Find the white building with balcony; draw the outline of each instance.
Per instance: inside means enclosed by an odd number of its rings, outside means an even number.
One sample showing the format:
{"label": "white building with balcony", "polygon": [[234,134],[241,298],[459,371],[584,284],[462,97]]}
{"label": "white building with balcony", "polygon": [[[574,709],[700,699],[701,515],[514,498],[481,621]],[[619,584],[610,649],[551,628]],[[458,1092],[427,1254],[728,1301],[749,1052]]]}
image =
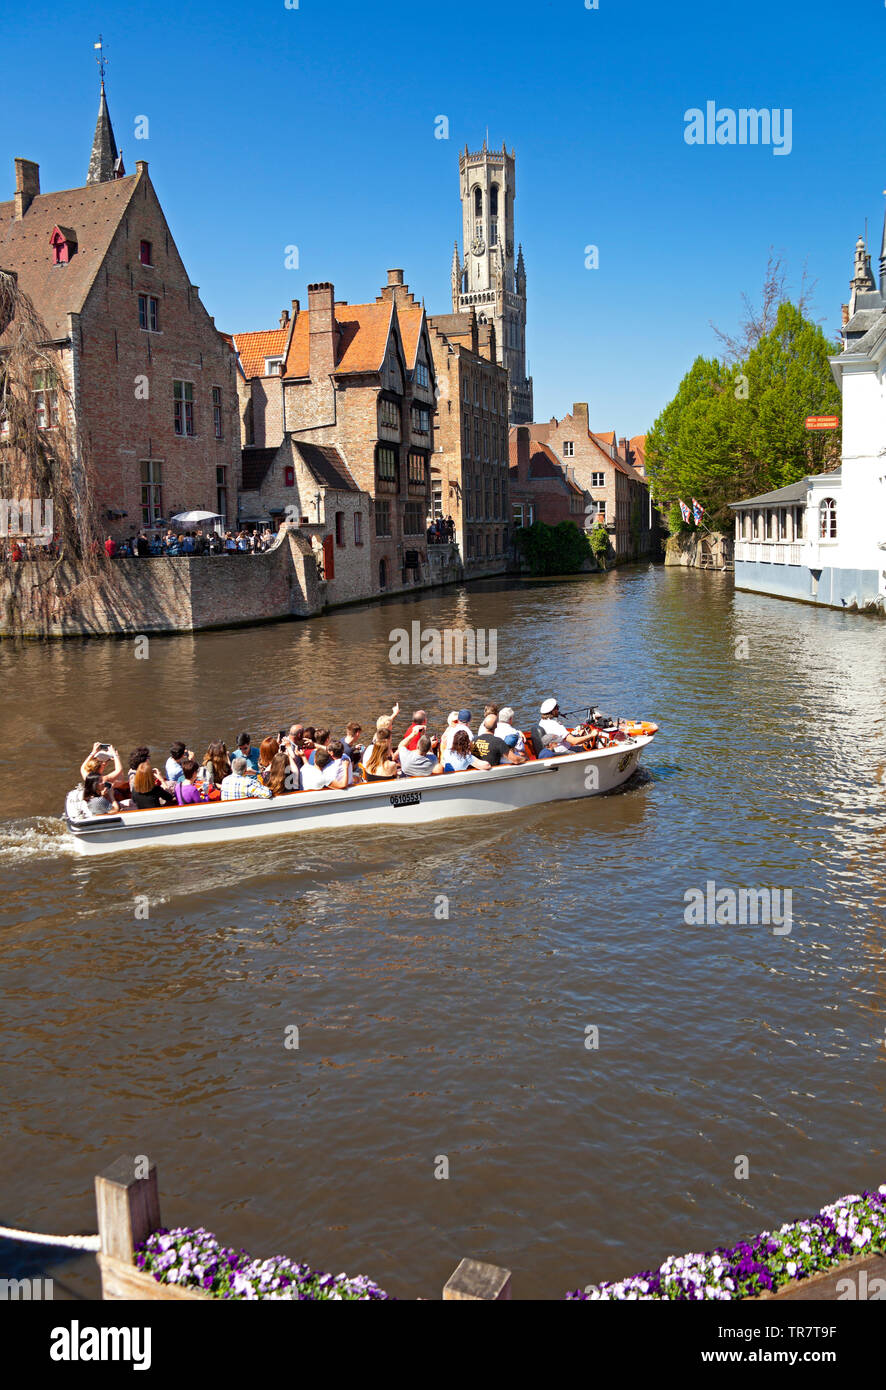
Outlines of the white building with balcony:
{"label": "white building with balcony", "polygon": [[782,489],[732,504],[736,516],[734,563],[736,588],[781,596],[837,608],[877,611],[886,616],[886,227],[884,223],[879,289],[875,284],[863,240],[858,239],[850,305],[843,308],[843,351],[831,360],[831,369],[842,393],[842,464],[837,471],[808,476]]}

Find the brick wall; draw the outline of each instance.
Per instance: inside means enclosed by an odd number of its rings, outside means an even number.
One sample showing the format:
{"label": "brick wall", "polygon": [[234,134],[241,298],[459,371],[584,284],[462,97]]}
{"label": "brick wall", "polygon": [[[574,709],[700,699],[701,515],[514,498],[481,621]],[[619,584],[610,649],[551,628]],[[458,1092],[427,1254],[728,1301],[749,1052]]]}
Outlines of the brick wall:
{"label": "brick wall", "polygon": [[[135,635],[174,631],[189,631],[274,620],[291,616],[307,617],[321,610],[322,600],[309,543],[297,535],[288,535],[272,550],[262,554],[207,557],[161,557],[114,560],[96,596],[69,600],[65,613],[58,613],[47,633],[39,623],[39,594],[51,560],[23,562],[14,572],[14,590],[0,591],[3,614],[10,601],[22,615],[26,635],[69,636],[96,635]],[[62,577],[67,588],[73,590],[78,579],[73,573]]]}
{"label": "brick wall", "polygon": [[[119,539],[141,527],[142,462],[152,459],[161,465],[163,516],[193,508],[216,511],[216,467],[227,468],[228,514],[233,514],[239,473],[240,433],[233,353],[216,330],[185,270],[144,164],[137,165],[140,179],[76,324],[73,351],[77,362],[79,423],[102,528]],[[176,436],[174,429],[173,380],[192,382],[195,437]],[[139,327],[139,294],[157,300],[160,332],[149,332]],[[214,437],[212,387],[222,389],[222,439]],[[142,240],[151,242],[153,266],[144,266],[138,257]],[[108,508],[128,512],[125,518],[108,522],[103,515]]]}

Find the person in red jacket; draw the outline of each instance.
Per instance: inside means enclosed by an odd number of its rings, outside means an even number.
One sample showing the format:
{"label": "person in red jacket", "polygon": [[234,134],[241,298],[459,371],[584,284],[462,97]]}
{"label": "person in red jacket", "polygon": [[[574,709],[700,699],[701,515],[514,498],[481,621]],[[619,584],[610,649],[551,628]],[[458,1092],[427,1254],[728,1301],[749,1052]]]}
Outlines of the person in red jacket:
{"label": "person in red jacket", "polygon": [[106,539],[104,545],[108,558],[114,558],[117,552],[117,545],[113,538],[109,535]]}

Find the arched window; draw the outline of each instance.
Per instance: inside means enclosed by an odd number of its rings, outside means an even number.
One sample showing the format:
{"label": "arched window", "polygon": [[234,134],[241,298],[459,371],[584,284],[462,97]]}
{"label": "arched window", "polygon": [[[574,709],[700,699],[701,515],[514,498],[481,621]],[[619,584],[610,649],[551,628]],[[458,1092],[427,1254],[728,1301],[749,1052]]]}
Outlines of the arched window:
{"label": "arched window", "polygon": [[474,210],[476,218],[481,218],[483,213],[482,202],[482,190],[478,185],[474,191]]}
{"label": "arched window", "polygon": [[498,185],[493,183],[490,189],[490,216],[494,218],[498,216],[498,198],[499,192]]}
{"label": "arched window", "polygon": [[386,558],[382,558],[379,562],[378,572],[379,576],[379,588],[384,590],[387,586],[387,562]]}
{"label": "arched window", "polygon": [[819,504],[819,533],[821,541],[835,540],[837,536],[837,520],[836,501],[832,498],[825,498]]}

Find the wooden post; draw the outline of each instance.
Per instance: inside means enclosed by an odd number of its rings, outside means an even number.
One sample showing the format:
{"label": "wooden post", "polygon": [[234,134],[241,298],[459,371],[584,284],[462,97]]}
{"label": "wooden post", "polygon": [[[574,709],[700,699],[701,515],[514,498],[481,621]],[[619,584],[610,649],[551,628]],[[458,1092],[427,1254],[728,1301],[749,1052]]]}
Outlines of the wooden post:
{"label": "wooden post", "polygon": [[95,1188],[98,1225],[102,1253],[126,1264],[134,1264],[134,1246],[161,1226],[157,1173],[156,1166],[151,1164],[146,1178],[134,1176],[145,1159],[133,1157],[121,1157],[102,1174],[95,1177]]}
{"label": "wooden post", "polygon": [[494,1301],[511,1300],[511,1271],[500,1267],[471,1259],[462,1259],[444,1287],[443,1292],[443,1300],[490,1300]]}

